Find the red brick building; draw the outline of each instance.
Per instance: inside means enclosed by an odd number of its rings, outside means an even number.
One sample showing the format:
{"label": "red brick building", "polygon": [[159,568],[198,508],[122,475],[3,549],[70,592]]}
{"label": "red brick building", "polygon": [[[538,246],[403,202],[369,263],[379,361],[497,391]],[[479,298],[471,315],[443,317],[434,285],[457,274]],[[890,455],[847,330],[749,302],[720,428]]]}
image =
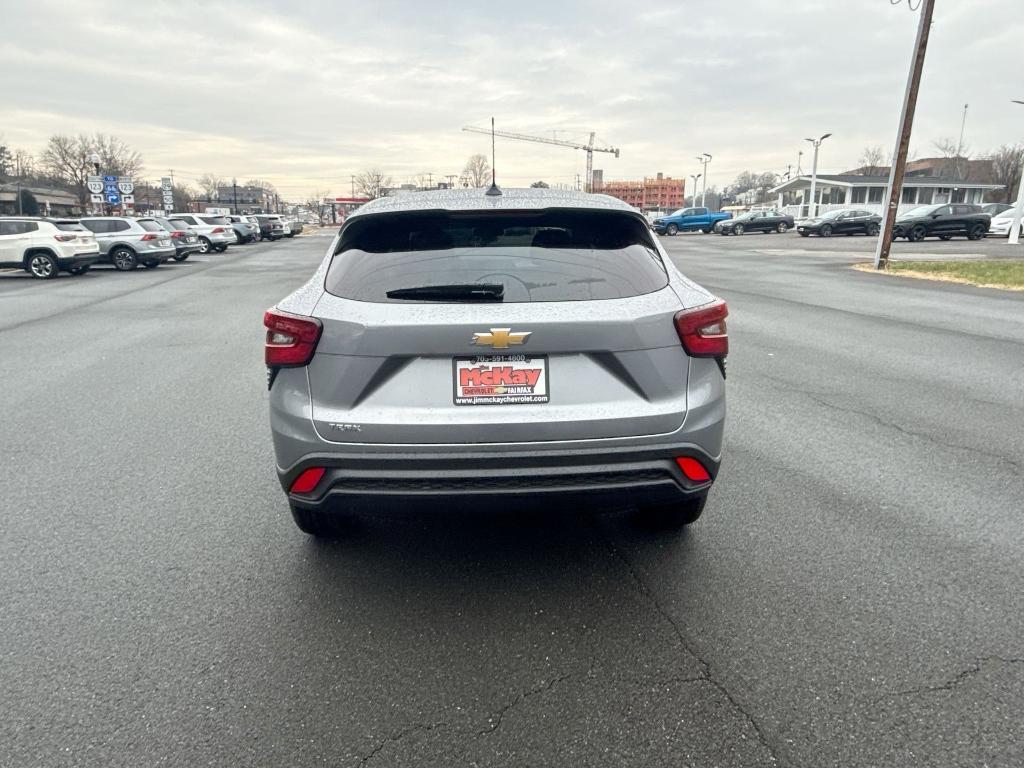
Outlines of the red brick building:
{"label": "red brick building", "polygon": [[654,178],[646,177],[641,181],[604,181],[602,172],[595,169],[593,184],[594,192],[612,196],[642,210],[674,210],[684,206],[685,188],[685,180],[668,177],[659,172]]}

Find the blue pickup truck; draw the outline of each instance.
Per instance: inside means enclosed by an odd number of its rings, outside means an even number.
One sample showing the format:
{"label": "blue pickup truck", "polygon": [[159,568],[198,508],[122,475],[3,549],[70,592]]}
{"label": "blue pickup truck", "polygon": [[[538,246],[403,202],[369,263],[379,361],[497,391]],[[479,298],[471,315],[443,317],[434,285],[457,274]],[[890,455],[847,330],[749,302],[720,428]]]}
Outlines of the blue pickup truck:
{"label": "blue pickup truck", "polygon": [[732,218],[731,212],[712,212],[703,207],[680,209],[671,214],[653,220],[652,227],[659,235],[666,234],[673,236],[681,231],[695,231],[700,230],[706,233],[711,233],[718,222]]}

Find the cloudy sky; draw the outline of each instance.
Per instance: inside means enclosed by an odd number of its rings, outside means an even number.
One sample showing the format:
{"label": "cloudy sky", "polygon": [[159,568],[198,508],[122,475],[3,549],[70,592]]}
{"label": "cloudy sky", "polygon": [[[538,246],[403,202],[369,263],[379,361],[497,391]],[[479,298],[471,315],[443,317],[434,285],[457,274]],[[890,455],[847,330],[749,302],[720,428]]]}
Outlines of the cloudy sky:
{"label": "cloudy sky", "polygon": [[[208,171],[226,177],[269,179],[294,200],[313,190],[348,194],[350,173],[377,166],[401,183],[421,174],[458,174],[471,153],[490,150],[487,137],[461,132],[464,125],[486,125],[493,114],[499,128],[576,140],[596,130],[599,142],[621,148],[621,157],[594,155],[606,179],[697,173],[696,154],[711,152],[710,184],[726,184],[742,169],[786,171],[810,137],[832,132],[822,151],[821,171],[854,168],[864,146],[878,144],[891,151],[916,28],[916,15],[889,0],[700,0],[627,3],[608,0],[486,2],[421,0],[182,2],[92,0],[82,6],[44,0],[0,0],[4,32],[0,46],[0,136],[11,146],[38,152],[49,133],[106,132],[116,134],[142,152],[149,178],[171,170],[186,182]],[[974,153],[1024,139],[1024,107],[1009,102],[1023,97],[1024,10],[1020,0],[938,0],[912,148],[919,157],[933,154],[933,140],[959,135],[963,104],[970,103],[965,142]],[[585,168],[582,151],[498,140],[499,183],[521,185],[537,180],[568,184]]]}

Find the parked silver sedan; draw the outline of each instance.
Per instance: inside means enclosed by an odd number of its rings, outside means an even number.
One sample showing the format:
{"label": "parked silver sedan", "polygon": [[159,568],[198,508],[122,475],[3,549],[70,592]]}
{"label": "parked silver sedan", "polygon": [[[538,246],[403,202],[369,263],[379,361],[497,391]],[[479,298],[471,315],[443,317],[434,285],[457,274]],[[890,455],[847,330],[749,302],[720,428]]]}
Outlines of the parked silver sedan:
{"label": "parked silver sedan", "polygon": [[508,190],[496,197],[475,189],[432,192],[373,201],[349,216],[312,279],[265,314],[271,428],[279,477],[299,529],[313,535],[333,535],[346,512],[459,505],[479,509],[542,502],[554,513],[569,499],[595,507],[635,506],[653,522],[671,527],[698,519],[720,466],[725,410],[726,304],[679,273],[637,210],[611,197],[545,189]]}

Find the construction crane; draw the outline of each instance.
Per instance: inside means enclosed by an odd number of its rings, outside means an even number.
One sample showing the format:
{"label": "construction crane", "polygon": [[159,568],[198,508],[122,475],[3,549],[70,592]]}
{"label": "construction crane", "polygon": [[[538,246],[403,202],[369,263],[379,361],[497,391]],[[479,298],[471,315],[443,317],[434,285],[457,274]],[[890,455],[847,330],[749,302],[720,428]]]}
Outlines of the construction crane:
{"label": "construction crane", "polygon": [[[590,131],[588,144],[584,144],[556,139],[504,131],[494,131],[493,135],[509,139],[548,144],[586,151],[586,192],[592,192],[593,168],[593,152],[602,152],[613,153],[617,159],[620,154],[620,149],[610,147],[606,148],[594,146],[595,133]],[[463,131],[492,135],[492,129],[469,126],[462,128]]]}

